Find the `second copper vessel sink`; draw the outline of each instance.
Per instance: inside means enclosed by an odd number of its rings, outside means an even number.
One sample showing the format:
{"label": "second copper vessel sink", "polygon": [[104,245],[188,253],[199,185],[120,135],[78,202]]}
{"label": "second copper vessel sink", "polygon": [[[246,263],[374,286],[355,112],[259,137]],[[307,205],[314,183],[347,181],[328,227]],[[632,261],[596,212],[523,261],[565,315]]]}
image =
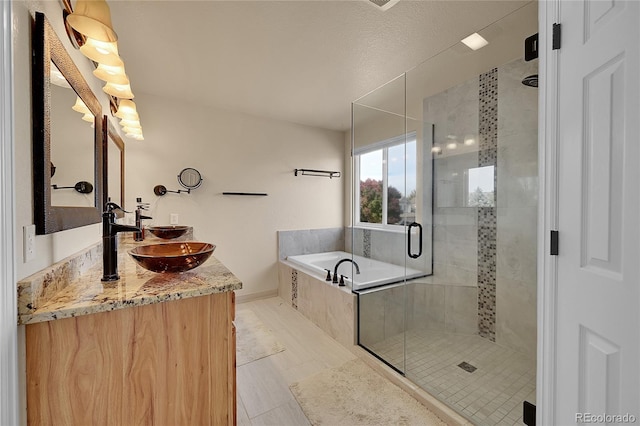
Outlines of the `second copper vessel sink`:
{"label": "second copper vessel sink", "polygon": [[151,226],[144,228],[155,236],[162,239],[174,239],[179,237],[185,234],[189,230],[190,226]]}
{"label": "second copper vessel sink", "polygon": [[182,272],[190,270],[204,263],[212,254],[216,246],[212,244],[199,242],[177,242],[173,243],[165,243],[141,246],[132,249],[128,252],[139,265],[148,270],[161,273],[168,272]]}

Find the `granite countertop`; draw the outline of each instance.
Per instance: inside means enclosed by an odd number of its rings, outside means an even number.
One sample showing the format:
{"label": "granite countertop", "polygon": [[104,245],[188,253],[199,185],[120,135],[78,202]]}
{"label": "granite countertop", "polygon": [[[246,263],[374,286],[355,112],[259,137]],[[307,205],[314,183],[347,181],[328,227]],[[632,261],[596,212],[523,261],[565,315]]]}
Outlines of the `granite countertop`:
{"label": "granite countertop", "polygon": [[[18,324],[28,324],[115,310],[125,308],[237,290],[242,288],[241,281],[217,259],[212,255],[204,264],[190,271],[182,273],[156,273],[148,271],[136,264],[127,251],[137,245],[155,243],[159,241],[135,243],[131,240],[120,241],[118,252],[118,272],[121,280],[113,282],[101,282],[102,274],[101,243],[91,247],[76,255],[20,281],[18,285]],[[91,266],[83,268],[88,262]]]}

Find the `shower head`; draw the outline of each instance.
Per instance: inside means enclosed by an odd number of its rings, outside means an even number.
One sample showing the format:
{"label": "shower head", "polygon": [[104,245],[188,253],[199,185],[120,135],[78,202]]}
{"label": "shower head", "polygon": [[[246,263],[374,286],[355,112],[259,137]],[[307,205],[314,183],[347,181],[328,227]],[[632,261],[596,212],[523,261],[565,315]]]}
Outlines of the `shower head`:
{"label": "shower head", "polygon": [[525,77],[522,81],[522,84],[526,86],[537,88],[538,86],[538,76],[539,75],[536,74]]}

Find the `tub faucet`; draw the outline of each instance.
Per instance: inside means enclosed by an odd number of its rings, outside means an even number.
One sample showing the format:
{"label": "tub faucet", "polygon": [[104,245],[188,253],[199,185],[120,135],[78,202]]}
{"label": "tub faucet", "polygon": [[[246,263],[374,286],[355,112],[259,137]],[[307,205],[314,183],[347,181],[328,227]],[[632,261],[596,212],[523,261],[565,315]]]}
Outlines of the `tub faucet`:
{"label": "tub faucet", "polygon": [[[148,210],[148,203],[142,203],[142,198],[137,198],[136,200],[138,204],[135,214],[135,227],[142,229],[142,220],[148,219],[152,219],[152,217],[143,215],[142,212],[144,210]],[[144,232],[143,231],[139,232],[134,232],[134,241],[144,241]]]}
{"label": "tub faucet", "polygon": [[[356,274],[360,274],[360,272],[359,265],[353,260],[348,258],[344,258],[344,259],[339,260],[336,264],[334,268],[334,273],[332,283],[337,284],[338,282],[338,275],[337,271],[340,264],[344,262],[351,262],[355,268],[356,270]],[[344,285],[343,279],[341,285]]]}
{"label": "tub faucet", "polygon": [[105,206],[105,210],[102,214],[102,222],[103,234],[102,238],[103,244],[103,274],[102,281],[116,281],[120,279],[117,269],[118,258],[117,249],[117,241],[116,237],[118,232],[137,232],[142,231],[137,227],[124,225],[115,223],[115,215],[114,210],[119,209],[125,211],[119,206],[112,202],[108,202]]}

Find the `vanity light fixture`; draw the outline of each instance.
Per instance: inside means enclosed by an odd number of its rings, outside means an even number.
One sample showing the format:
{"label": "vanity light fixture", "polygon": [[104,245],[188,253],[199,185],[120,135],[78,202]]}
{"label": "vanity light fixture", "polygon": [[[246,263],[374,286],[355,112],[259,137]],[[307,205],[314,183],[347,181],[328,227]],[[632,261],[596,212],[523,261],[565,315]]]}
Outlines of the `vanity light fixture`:
{"label": "vanity light fixture", "polygon": [[92,124],[94,124],[95,120],[95,117],[90,112],[83,114],[82,120],[83,120]]}
{"label": "vanity light fixture", "polygon": [[135,97],[131,90],[130,84],[116,84],[108,82],[103,88],[104,92],[112,96],[122,99],[131,99]]}
{"label": "vanity light fixture", "polygon": [[84,44],[80,48],[80,52],[85,56],[95,62],[112,66],[124,66],[124,64],[118,53],[117,42],[104,42],[97,40],[87,38]]}
{"label": "vanity light fixture", "polygon": [[476,142],[474,137],[472,136],[466,136],[464,140],[464,145],[466,146],[470,146],[475,144]]}
{"label": "vanity light fixture", "polygon": [[109,7],[105,0],[76,0],[75,9],[71,14],[67,16],[67,21],[72,28],[85,36],[97,40],[107,42],[114,42],[118,40],[117,35],[113,29]]}
{"label": "vanity light fixture", "polygon": [[124,65],[120,66],[113,66],[101,63],[97,67],[93,72],[96,77],[108,83],[118,84],[120,85],[129,84],[130,82],[125,72]]}
{"label": "vanity light fixture", "polygon": [[458,144],[455,142],[451,142],[446,145],[446,148],[450,150],[454,150],[457,149]]}
{"label": "vanity light fixture", "polygon": [[431,152],[436,154],[440,154],[442,152],[442,148],[441,147],[436,145],[431,148]]}
{"label": "vanity light fixture", "polygon": [[131,119],[127,117],[134,117],[139,118],[138,116],[136,104],[132,100],[128,99],[121,99],[117,111],[114,115],[119,118],[124,119]]}
{"label": "vanity light fixture", "polygon": [[140,120],[134,120],[124,119],[120,121],[120,125],[124,128],[140,128],[141,130],[141,125],[139,121]]}
{"label": "vanity light fixture", "polygon": [[85,114],[91,114],[91,112],[83,101],[78,97],[77,96],[75,104],[72,107],[73,110],[80,113]]}
{"label": "vanity light fixture", "polygon": [[142,130],[141,127],[125,127],[127,126],[123,127],[123,131],[124,131],[128,134],[142,134]]}
{"label": "vanity light fixture", "polygon": [[481,36],[481,35],[477,33],[473,33],[460,41],[473,50],[477,50],[487,45],[488,45],[488,41]]}
{"label": "vanity light fixture", "polygon": [[[63,0],[65,7],[65,18],[69,35],[71,40],[76,40],[82,54],[97,64],[93,73],[98,78],[106,82],[103,91],[112,97],[110,103],[115,116],[128,121],[123,124],[123,129],[129,137],[133,137],[139,140],[143,140],[141,127],[135,104],[130,100],[134,98],[129,79],[124,70],[124,63],[118,54],[117,35],[113,28],[109,6],[105,0],[76,0],[75,10],[72,10],[70,1]],[[79,32],[82,37],[78,36]],[[71,31],[70,27],[75,31]]]}

